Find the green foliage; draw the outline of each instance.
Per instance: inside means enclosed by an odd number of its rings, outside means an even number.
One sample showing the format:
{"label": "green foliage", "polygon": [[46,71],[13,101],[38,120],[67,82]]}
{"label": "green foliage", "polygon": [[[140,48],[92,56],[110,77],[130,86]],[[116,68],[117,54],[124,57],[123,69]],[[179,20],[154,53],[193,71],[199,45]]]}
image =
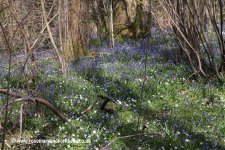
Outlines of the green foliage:
{"label": "green foliage", "polygon": [[90,45],[92,45],[94,47],[100,47],[101,46],[101,42],[99,38],[94,38],[96,39],[91,39],[90,41]]}
{"label": "green foliage", "polygon": [[[42,135],[48,139],[66,139],[74,141],[73,143],[48,144],[42,144],[37,148],[54,149],[92,149],[101,146],[105,146],[116,138],[118,138],[109,146],[114,149],[150,149],[208,149],[213,148],[220,149],[224,148],[225,129],[224,116],[224,85],[219,84],[215,79],[208,82],[201,80],[193,80],[188,78],[192,73],[190,68],[185,64],[180,64],[176,65],[167,61],[162,55],[158,56],[163,58],[160,61],[154,62],[155,58],[153,54],[147,56],[147,75],[143,92],[143,96],[140,100],[141,88],[143,81],[143,67],[144,57],[139,56],[140,50],[132,56],[130,50],[117,51],[109,56],[92,60],[86,58],[75,62],[74,68],[65,76],[59,75],[56,63],[42,60],[38,65],[42,66],[37,86],[29,85],[32,88],[36,88],[40,97],[43,97],[56,106],[67,115],[69,121],[64,124],[50,111],[43,107],[43,114],[39,116],[38,111],[40,107],[32,107],[26,110],[26,120],[24,123],[24,137],[36,139]],[[96,98],[97,93],[110,96],[118,100],[117,104],[108,104],[116,110],[116,115],[105,114],[98,109],[103,100],[99,99],[91,112],[80,117],[80,112],[86,109]],[[137,124],[137,104],[141,104],[141,125],[148,124],[148,128],[143,131],[136,132]],[[6,83],[5,76],[1,75],[0,86],[4,87]],[[13,108],[13,116],[17,114],[20,107],[19,103]],[[17,76],[13,76],[11,86],[15,88]],[[128,136],[143,133],[147,135]],[[79,140],[86,143],[74,143]],[[26,81],[20,81],[22,86]],[[15,118],[12,122],[16,122],[16,116]],[[149,42],[150,47],[153,44]],[[114,57],[116,60],[112,61]],[[3,105],[1,100],[0,104]]]}

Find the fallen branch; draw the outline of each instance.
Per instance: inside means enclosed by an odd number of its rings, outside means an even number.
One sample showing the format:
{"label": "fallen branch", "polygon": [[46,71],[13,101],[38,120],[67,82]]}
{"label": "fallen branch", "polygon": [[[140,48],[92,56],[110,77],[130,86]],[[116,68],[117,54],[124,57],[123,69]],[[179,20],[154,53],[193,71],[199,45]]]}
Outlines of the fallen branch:
{"label": "fallen branch", "polygon": [[[97,97],[98,98],[102,98],[100,99],[106,100],[104,102],[100,107],[101,110],[106,112],[111,113],[109,112],[113,113],[113,110],[109,108],[107,108],[105,107],[108,102],[111,101],[114,103],[116,103],[116,101],[112,98],[108,96],[98,94]],[[81,112],[81,115],[83,115],[87,113],[88,112],[90,112],[93,107],[97,102],[97,100],[96,98],[93,102],[88,108]]]}
{"label": "fallen branch", "polygon": [[92,108],[97,102],[96,98],[95,101],[86,109],[82,112],[81,111],[81,115],[83,115],[88,112],[90,112]]}
{"label": "fallen branch", "polygon": [[37,102],[41,104],[46,106],[49,109],[56,115],[64,122],[67,122],[68,121],[67,117],[54,106],[46,100],[41,98],[36,98],[28,96],[23,96],[13,92],[7,92],[7,89],[0,89],[0,93],[9,95],[16,98],[20,98],[21,99],[17,101],[26,100],[34,102]]}

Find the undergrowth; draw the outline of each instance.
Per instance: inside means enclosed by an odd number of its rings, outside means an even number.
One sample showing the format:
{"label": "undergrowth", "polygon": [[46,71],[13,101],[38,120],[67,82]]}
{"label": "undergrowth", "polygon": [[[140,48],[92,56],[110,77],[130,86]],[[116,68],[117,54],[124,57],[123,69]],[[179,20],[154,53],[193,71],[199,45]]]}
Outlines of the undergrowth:
{"label": "undergrowth", "polygon": [[[183,62],[175,65],[172,60],[172,56],[162,42],[162,39],[157,38],[152,40],[146,38],[144,42],[129,41],[125,44],[119,44],[114,49],[106,48],[98,48],[98,51],[111,53],[110,55],[92,58],[88,57],[77,60],[70,66],[68,75],[64,76],[60,75],[56,61],[43,60],[38,62],[40,73],[34,86],[31,81],[26,85],[36,90],[33,96],[45,98],[67,115],[69,122],[64,123],[46,108],[37,104],[33,104],[27,103],[24,108],[23,135],[23,139],[65,139],[72,140],[72,143],[25,144],[25,143],[20,144],[21,148],[28,149],[91,149],[109,145],[113,149],[225,149],[224,97],[225,99],[224,86],[218,83],[216,79],[211,79],[207,81],[204,79],[192,78],[192,72],[189,66]],[[116,110],[116,114],[112,115],[106,114],[99,110],[99,105],[103,101],[99,99],[91,112],[82,116],[79,114],[84,110],[96,99],[97,94],[107,95],[117,100],[117,104],[109,104]],[[18,138],[19,129],[12,126],[18,122],[19,110],[20,105],[17,102],[13,107],[10,117],[10,121],[13,129],[7,137],[7,141]],[[12,89],[18,87],[18,79],[21,79],[19,88],[23,88],[24,83],[16,68],[14,69],[11,85]],[[6,86],[6,75],[2,66],[0,85],[1,89]],[[141,124],[148,126],[144,131],[140,125],[139,131],[136,131],[139,108],[140,112]],[[143,71],[145,61],[144,58],[147,58],[147,62],[146,77]],[[0,95],[1,100],[0,102],[2,110],[5,97]],[[144,80],[145,80],[142,98],[141,96],[141,87]],[[3,115],[1,115],[0,122],[3,122]],[[75,142],[79,140],[83,141],[80,143]]]}

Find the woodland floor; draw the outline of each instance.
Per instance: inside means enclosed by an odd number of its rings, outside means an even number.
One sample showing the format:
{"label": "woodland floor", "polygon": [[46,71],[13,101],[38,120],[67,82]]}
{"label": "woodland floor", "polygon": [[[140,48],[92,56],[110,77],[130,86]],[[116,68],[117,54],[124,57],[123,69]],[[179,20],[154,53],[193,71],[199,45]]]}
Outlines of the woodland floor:
{"label": "woodland floor", "polygon": [[[207,81],[192,75],[192,71],[186,62],[174,63],[174,52],[167,49],[173,49],[173,42],[160,37],[156,37],[152,39],[147,39],[140,41],[127,40],[126,42],[120,42],[113,48],[107,48],[104,44],[100,47],[93,47],[91,51],[96,51],[101,54],[81,58],[73,62],[69,67],[69,73],[65,76],[61,75],[57,61],[53,52],[39,50],[35,55],[39,70],[39,76],[35,78],[35,84],[31,79],[32,69],[28,65],[28,76],[21,76],[20,71],[24,57],[17,55],[13,57],[13,65],[11,83],[11,88],[18,88],[20,92],[25,94],[25,89],[29,88],[31,96],[44,98],[53,104],[69,118],[68,122],[64,123],[49,110],[39,104],[24,102],[23,125],[23,139],[31,139],[62,140],[67,139],[72,141],[72,143],[13,143],[13,140],[18,139],[19,133],[19,126],[18,122],[19,118],[20,102],[13,105],[10,115],[9,124],[7,134],[7,146],[16,149],[92,149],[107,146],[113,149],[202,149],[225,149],[225,104],[225,85],[212,78]],[[115,114],[111,115],[100,111],[99,106],[102,100],[97,98],[97,103],[90,112],[82,116],[79,115],[83,111],[96,99],[98,94],[109,96],[118,101],[109,105],[115,110]],[[6,88],[7,62],[7,57],[0,57],[0,88]],[[4,114],[5,95],[0,95],[0,122],[3,122]],[[140,126],[138,127],[138,115],[140,113]],[[147,129],[141,130],[143,125],[147,125]]]}

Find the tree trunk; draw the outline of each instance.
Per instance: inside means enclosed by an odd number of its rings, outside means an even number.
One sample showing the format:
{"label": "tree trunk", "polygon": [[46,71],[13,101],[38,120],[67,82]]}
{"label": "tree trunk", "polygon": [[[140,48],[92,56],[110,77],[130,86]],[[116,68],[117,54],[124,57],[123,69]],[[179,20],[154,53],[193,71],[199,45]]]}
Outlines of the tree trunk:
{"label": "tree trunk", "polygon": [[85,55],[87,54],[87,47],[89,43],[89,25],[88,21],[89,17],[89,0],[70,0],[68,6],[68,31],[66,36],[65,45],[64,43],[65,53],[65,57],[68,62],[68,60],[70,61]]}
{"label": "tree trunk", "polygon": [[110,45],[111,48],[114,47],[114,38],[113,23],[113,4],[112,0],[109,0],[109,31]]}

